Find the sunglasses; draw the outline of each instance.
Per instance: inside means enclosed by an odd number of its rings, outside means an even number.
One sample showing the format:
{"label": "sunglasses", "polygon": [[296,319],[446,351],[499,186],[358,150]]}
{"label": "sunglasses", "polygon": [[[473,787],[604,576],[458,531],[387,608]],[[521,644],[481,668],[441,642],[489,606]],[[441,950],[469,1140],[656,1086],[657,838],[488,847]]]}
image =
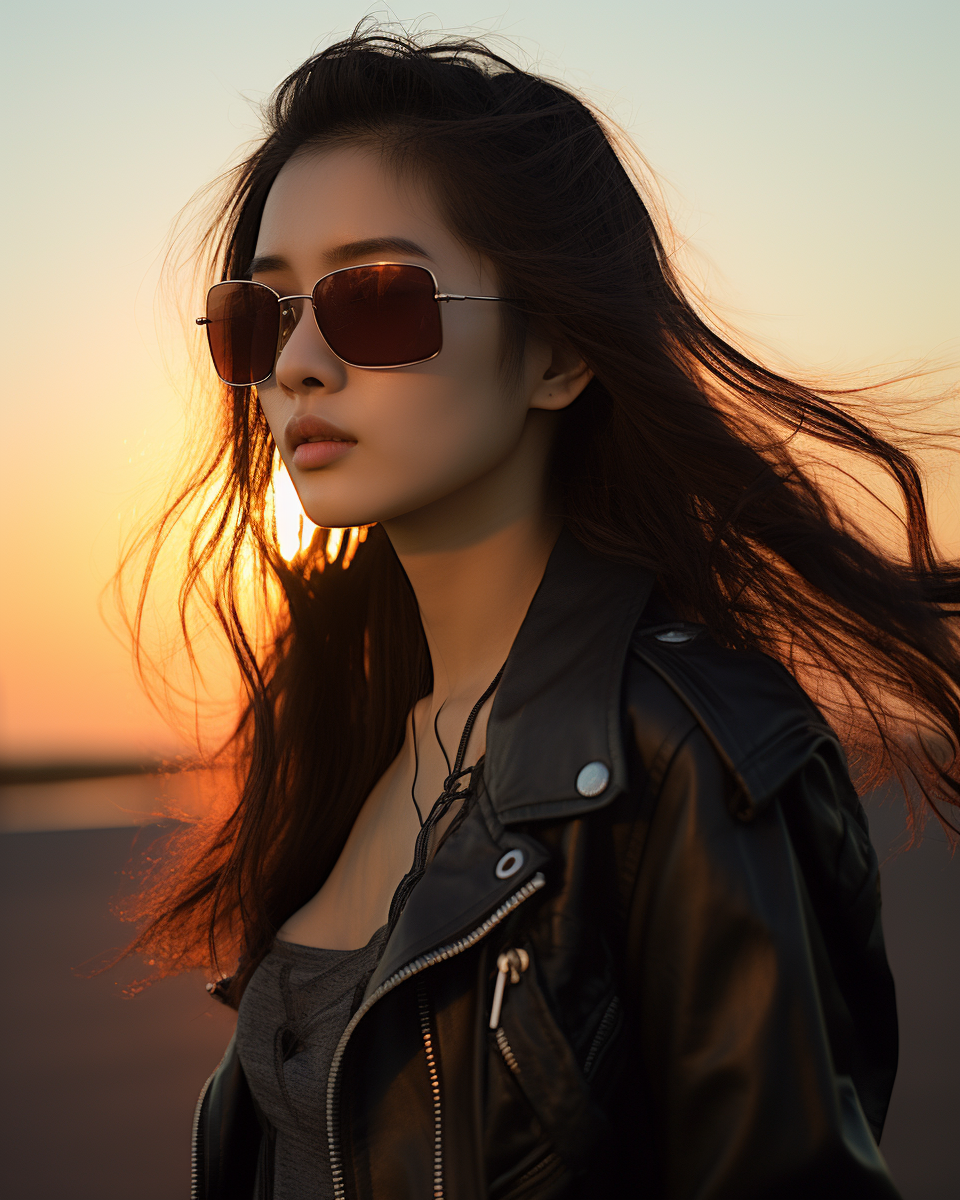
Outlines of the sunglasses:
{"label": "sunglasses", "polygon": [[309,295],[282,296],[262,283],[245,280],[229,280],[213,285],[207,293],[206,315],[197,319],[197,324],[206,327],[210,351],[217,374],[223,382],[235,386],[250,386],[265,382],[272,375],[280,353],[302,317],[306,302],[311,302],[318,329],[330,350],[347,365],[369,369],[385,369],[422,363],[439,355],[442,345],[440,303],[469,300],[504,301],[503,297],[442,294],[431,270],[412,264],[378,262],[336,270],[320,278]]}

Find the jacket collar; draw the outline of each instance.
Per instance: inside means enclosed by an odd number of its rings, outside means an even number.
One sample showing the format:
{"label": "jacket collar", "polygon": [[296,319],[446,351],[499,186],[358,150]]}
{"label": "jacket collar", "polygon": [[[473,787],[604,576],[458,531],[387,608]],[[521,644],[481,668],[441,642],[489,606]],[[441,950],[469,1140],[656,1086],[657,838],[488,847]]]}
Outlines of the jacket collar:
{"label": "jacket collar", "polygon": [[[485,763],[477,805],[455,832],[443,842],[409,899],[365,992],[368,997],[393,973],[426,952],[463,934],[529,882],[548,861],[546,850],[529,834],[507,827],[530,819],[577,815],[604,806],[628,786],[620,729],[621,680],[631,636],[652,589],[652,574],[594,557],[564,530],[554,548],[541,583],[511,650],[488,722]],[[610,772],[608,784],[593,797],[577,791],[577,778],[584,765],[600,763]],[[521,850],[523,867],[505,878],[498,869],[505,856]]]}
{"label": "jacket collar", "polygon": [[[654,581],[653,573],[593,556],[565,529],[555,545],[542,580],[511,650],[488,722],[484,776],[490,801],[500,821],[511,824],[532,819],[573,816],[605,805],[627,787],[627,769],[621,741],[621,681],[631,636],[649,597]],[[607,785],[593,797],[578,791],[577,778],[587,764],[601,764],[610,773]]]}

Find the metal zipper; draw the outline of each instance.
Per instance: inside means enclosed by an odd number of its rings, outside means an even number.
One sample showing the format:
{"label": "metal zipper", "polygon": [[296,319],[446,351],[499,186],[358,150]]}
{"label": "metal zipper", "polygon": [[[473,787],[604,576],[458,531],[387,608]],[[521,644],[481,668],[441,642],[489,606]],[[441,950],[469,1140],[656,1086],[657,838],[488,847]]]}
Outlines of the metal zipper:
{"label": "metal zipper", "polygon": [[529,1169],[515,1181],[511,1189],[511,1194],[516,1195],[517,1191],[545,1172],[556,1167],[560,1160],[559,1155],[552,1151],[546,1157]]}
{"label": "metal zipper", "polygon": [[[381,998],[401,983],[440,962],[455,957],[476,944],[516,908],[546,884],[545,876],[539,871],[520,889],[505,901],[479,926],[469,934],[436,950],[420,956],[399,969],[379,986],[376,990],[361,1006],[350,1020],[334,1052],[329,1073],[327,1093],[327,1130],[329,1149],[329,1157],[335,1200],[345,1200],[346,1195],[339,1139],[338,1103],[339,1097],[339,1072],[348,1042],[360,1020]],[[435,1195],[435,1200],[443,1200],[441,1192]]]}
{"label": "metal zipper", "polygon": [[[491,1013],[490,1025],[504,1060],[511,1071],[516,1074],[520,1073],[519,1065],[503,1029],[498,1023],[506,977],[510,975],[510,981],[514,983],[519,982],[519,972],[512,964],[508,956],[519,952],[513,951],[500,956],[498,963],[500,970]],[[614,996],[604,1013],[584,1062],[583,1073],[587,1077],[600,1051],[611,1032],[619,1015],[620,1001],[618,996]],[[523,963],[519,971],[525,970],[527,964]],[[527,957],[522,950],[518,953]]]}
{"label": "metal zipper", "polygon": [[489,1027],[493,1032],[502,1056],[508,1067],[515,1074],[520,1075],[519,1065],[500,1022],[500,1018],[506,985],[508,981],[514,985],[519,983],[521,975],[528,969],[530,960],[527,951],[521,948],[513,948],[499,955],[497,962],[498,973],[491,1008]]}
{"label": "metal zipper", "polygon": [[203,1102],[217,1072],[216,1069],[204,1083],[196,1105],[192,1125],[191,1148],[191,1190],[190,1194],[191,1200],[199,1200],[199,1192],[198,1155],[200,1132],[200,1119]]}
{"label": "metal zipper", "polygon": [[505,1032],[502,1027],[498,1027],[495,1031],[495,1038],[502,1055],[509,1069],[515,1074],[519,1074],[520,1072],[518,1063],[506,1037]]}
{"label": "metal zipper", "polygon": [[507,980],[514,985],[519,983],[521,974],[527,970],[530,961],[528,953],[523,948],[514,948],[503,953],[498,957],[497,964],[498,972],[489,1022],[489,1028],[496,1031],[500,1024],[500,1017],[505,988]]}
{"label": "metal zipper", "polygon": [[588,1076],[591,1068],[597,1056],[612,1028],[619,1013],[620,1001],[618,996],[614,996],[604,1013],[595,1035],[584,1063],[583,1070],[584,1075]]}
{"label": "metal zipper", "polygon": [[443,1200],[442,1115],[439,1076],[433,1042],[429,1005],[426,989],[421,979],[418,991],[418,1004],[421,1029],[433,1102],[434,1116],[434,1182],[433,1193],[435,1200]]}

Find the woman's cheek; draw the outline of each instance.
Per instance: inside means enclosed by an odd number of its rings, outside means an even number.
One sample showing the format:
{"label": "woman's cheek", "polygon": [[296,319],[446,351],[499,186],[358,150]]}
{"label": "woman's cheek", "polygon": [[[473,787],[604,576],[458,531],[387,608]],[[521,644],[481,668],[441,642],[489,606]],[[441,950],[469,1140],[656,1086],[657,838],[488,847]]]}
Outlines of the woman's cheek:
{"label": "woman's cheek", "polygon": [[318,399],[317,408],[358,438],[357,445],[346,457],[321,470],[300,470],[291,462],[283,438],[292,403],[277,389],[264,389],[259,399],[307,515],[316,525],[341,527],[387,520],[435,502],[477,479],[508,455],[522,433],[523,416],[503,393],[487,362],[485,370],[438,374],[426,373],[381,376],[357,381],[364,386]]}

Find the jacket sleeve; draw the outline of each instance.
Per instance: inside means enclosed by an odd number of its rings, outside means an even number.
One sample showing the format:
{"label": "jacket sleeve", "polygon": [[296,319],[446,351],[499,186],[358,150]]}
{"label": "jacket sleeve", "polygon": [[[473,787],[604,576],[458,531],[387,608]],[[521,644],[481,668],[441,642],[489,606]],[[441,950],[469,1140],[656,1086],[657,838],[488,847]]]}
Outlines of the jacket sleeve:
{"label": "jacket sleeve", "polygon": [[[851,1072],[859,1063],[856,1045],[844,1050],[844,1038],[856,1040],[856,1016],[844,1002],[843,981],[837,981],[820,925],[824,920],[849,925],[866,964],[873,961],[893,989],[880,943],[876,863],[868,844],[851,841],[848,821],[817,839],[816,821],[837,810],[836,793],[850,788],[842,763],[815,755],[753,821],[745,823],[730,815],[730,779],[703,730],[694,724],[681,736],[657,786],[629,920],[630,972],[645,1086],[653,1115],[663,1194],[673,1200],[807,1200],[816,1196],[894,1200],[898,1195],[875,1141]],[[846,877],[842,896],[818,885],[814,904],[806,875],[817,872],[816,854],[833,856],[821,865],[823,878]],[[801,867],[787,815],[799,807],[806,815],[806,864]]]}

